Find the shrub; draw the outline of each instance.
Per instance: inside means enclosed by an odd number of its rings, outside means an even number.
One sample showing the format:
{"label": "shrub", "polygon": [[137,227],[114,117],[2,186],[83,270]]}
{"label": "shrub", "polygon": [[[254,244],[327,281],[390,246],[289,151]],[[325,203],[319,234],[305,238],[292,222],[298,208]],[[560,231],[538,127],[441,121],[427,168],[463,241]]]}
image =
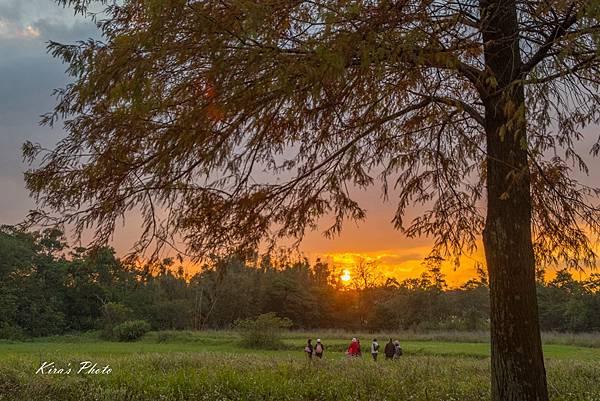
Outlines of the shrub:
{"label": "shrub", "polygon": [[25,331],[20,327],[15,325],[11,325],[7,323],[2,323],[0,326],[0,339],[15,340],[22,340],[26,338]]}
{"label": "shrub", "polygon": [[150,324],[143,320],[133,320],[131,321],[127,321],[113,327],[112,332],[112,338],[116,339],[120,341],[135,341],[139,339],[145,335],[150,329]]}
{"label": "shrub", "polygon": [[261,314],[255,318],[240,320],[236,320],[235,324],[235,328],[241,337],[242,346],[253,348],[274,349],[280,348],[283,344],[281,340],[283,332],[292,326],[292,321],[287,318],[279,318],[276,314],[272,313]]}
{"label": "shrub", "polygon": [[121,324],[127,321],[132,319],[133,313],[132,309],[125,306],[119,303],[109,302],[103,306],[102,310],[103,316],[103,328],[102,337],[109,339],[113,338],[113,330],[116,326]]}

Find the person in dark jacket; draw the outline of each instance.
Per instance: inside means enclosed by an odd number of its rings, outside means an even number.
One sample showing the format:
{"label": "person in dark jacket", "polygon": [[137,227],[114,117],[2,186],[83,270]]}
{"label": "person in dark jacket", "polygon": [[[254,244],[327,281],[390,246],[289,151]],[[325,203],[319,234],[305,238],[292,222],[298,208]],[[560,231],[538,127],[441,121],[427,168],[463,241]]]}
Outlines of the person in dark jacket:
{"label": "person in dark jacket", "polygon": [[386,360],[391,360],[393,359],[396,352],[396,348],[392,338],[390,338],[384,349],[384,352]]}
{"label": "person in dark jacket", "polygon": [[312,339],[308,339],[307,344],[307,345],[304,350],[307,355],[308,359],[312,359],[314,348],[313,350]]}

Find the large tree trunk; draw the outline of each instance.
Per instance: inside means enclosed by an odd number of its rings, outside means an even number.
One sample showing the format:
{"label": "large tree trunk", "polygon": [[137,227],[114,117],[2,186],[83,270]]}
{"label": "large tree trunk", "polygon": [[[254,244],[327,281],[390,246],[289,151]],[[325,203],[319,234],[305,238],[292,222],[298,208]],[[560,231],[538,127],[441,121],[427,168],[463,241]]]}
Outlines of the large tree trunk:
{"label": "large tree trunk", "polygon": [[531,233],[531,217],[532,207],[527,150],[524,93],[524,87],[517,82],[519,69],[522,63],[518,43],[518,28],[515,2],[511,0],[481,0],[486,68],[498,83],[484,99],[487,143],[487,217],[483,237],[490,282],[491,311],[492,399],[496,401],[548,401],[546,377],[539,328],[535,276],[535,265]]}

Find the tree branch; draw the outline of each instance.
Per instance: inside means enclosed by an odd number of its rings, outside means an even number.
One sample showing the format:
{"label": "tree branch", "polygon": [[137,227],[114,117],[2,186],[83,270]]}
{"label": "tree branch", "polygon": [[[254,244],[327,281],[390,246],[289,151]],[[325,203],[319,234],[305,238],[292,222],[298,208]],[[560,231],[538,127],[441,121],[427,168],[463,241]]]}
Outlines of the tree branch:
{"label": "tree branch", "polygon": [[574,5],[572,4],[563,22],[557,25],[546,39],[546,40],[532,57],[521,67],[520,72],[521,76],[528,73],[544,59],[545,59],[551,49],[558,39],[566,35],[569,29],[577,20],[576,14],[572,13]]}
{"label": "tree branch", "polygon": [[437,103],[440,103],[455,107],[457,109],[465,111],[468,114],[483,127],[485,123],[484,117],[473,107],[463,101],[454,98],[446,97],[432,96],[422,95],[428,98]]}

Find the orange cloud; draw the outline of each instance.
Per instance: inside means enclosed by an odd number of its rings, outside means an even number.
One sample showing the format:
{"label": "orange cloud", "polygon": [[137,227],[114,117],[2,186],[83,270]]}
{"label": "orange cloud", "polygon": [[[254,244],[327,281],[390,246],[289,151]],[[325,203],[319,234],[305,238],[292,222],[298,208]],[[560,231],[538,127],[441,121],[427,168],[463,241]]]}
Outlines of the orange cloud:
{"label": "orange cloud", "polygon": [[21,27],[13,22],[0,19],[0,39],[11,39],[32,38],[36,38],[41,35],[40,30],[31,25],[27,25],[26,27]]}

